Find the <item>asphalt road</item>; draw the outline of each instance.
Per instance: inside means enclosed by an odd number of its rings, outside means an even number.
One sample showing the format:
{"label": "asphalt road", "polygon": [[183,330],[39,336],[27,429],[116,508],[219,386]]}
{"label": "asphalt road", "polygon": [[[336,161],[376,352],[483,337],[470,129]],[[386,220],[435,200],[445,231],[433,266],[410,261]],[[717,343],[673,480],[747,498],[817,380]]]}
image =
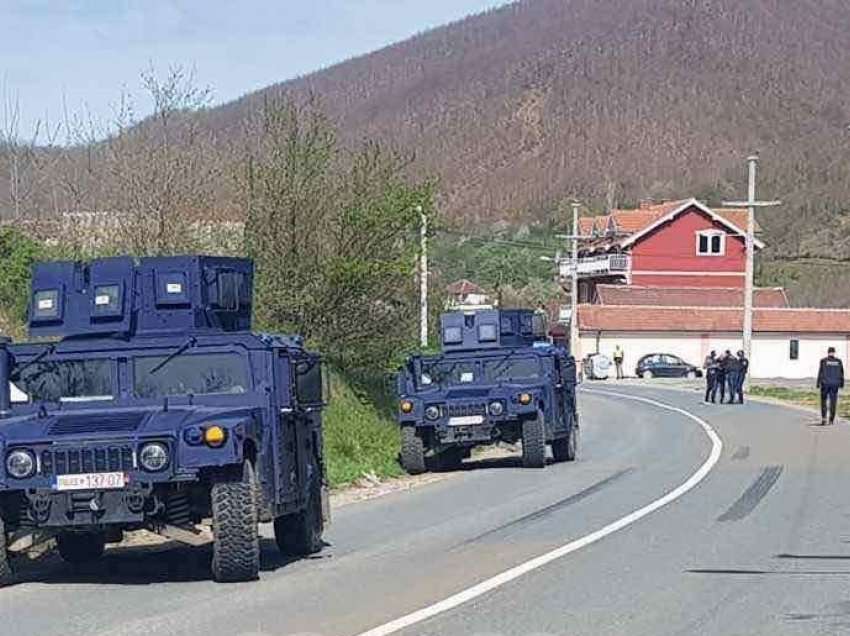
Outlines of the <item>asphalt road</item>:
{"label": "asphalt road", "polygon": [[850,634],[850,429],[813,427],[810,415],[772,405],[704,406],[695,394],[659,389],[599,385],[599,389],[655,399],[702,417],[722,439],[723,453],[702,481],[673,501],[585,545],[581,542],[687,483],[711,458],[713,442],[696,420],[642,401],[594,393],[581,395],[582,443],[579,462],[526,471],[511,460],[481,462],[444,481],[339,509],[327,537],[328,547],[316,558],[286,564],[277,557],[271,540],[264,544],[264,571],[258,583],[222,586],[208,582],[208,549],[117,550],[84,574],[52,559],[26,570],[24,582],[0,591],[0,633],[24,636],[125,635],[354,635],[364,633],[461,593],[484,581],[502,582],[505,573],[564,545],[579,545],[575,550],[437,615],[411,624],[397,634],[534,634]]}

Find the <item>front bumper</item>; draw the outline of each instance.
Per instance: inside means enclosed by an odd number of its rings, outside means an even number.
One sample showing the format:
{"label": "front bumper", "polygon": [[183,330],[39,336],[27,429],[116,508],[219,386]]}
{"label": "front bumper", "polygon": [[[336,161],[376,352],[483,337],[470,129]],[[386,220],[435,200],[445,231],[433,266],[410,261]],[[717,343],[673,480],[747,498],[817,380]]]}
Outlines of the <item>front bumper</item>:
{"label": "front bumper", "polygon": [[68,527],[118,524],[129,525],[142,523],[148,515],[152,515],[159,511],[156,498],[152,497],[153,485],[148,483],[135,485],[116,490],[84,491],[61,492],[47,489],[30,490],[25,493],[28,522],[37,527]]}

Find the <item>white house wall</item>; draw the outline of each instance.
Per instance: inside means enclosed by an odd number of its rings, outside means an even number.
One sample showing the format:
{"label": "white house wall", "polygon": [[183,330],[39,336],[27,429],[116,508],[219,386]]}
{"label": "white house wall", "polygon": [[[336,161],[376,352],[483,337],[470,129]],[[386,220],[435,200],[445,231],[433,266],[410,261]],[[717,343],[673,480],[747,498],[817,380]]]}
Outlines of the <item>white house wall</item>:
{"label": "white house wall", "polygon": [[[736,334],[724,334],[621,332],[604,332],[599,336],[594,332],[581,332],[579,358],[598,351],[611,358],[617,344],[624,350],[624,369],[627,375],[633,375],[638,359],[644,355],[654,353],[667,353],[675,355],[689,363],[701,367],[705,357],[712,349],[719,354],[728,349],[734,353],[742,348],[742,338]],[[816,375],[819,360],[825,355],[828,347],[833,346],[848,368],[848,359],[850,355],[848,336],[844,334],[829,335],[811,334],[756,334],[753,341],[750,371],[753,378],[781,378],[796,379],[811,378]],[[790,360],[790,342],[792,338],[799,340],[799,360]]]}

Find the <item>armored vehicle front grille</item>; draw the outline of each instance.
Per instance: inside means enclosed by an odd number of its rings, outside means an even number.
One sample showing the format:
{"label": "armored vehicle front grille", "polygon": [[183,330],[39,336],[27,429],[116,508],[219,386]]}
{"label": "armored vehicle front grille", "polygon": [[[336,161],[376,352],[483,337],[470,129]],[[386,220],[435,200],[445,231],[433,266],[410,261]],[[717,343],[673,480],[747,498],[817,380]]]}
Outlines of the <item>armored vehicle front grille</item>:
{"label": "armored vehicle front grille", "polygon": [[49,429],[48,433],[54,435],[63,435],[102,432],[125,432],[137,429],[146,415],[145,413],[125,413],[88,415],[82,413],[59,416]]}
{"label": "armored vehicle front grille", "polygon": [[52,475],[106,472],[127,472],[134,469],[134,459],[132,447],[128,445],[114,445],[105,447],[83,448],[63,448],[46,450],[41,453],[41,472],[45,475]]}
{"label": "armored vehicle front grille", "polygon": [[487,411],[487,405],[484,403],[476,403],[454,404],[448,404],[448,417],[456,417],[480,415],[486,415]]}

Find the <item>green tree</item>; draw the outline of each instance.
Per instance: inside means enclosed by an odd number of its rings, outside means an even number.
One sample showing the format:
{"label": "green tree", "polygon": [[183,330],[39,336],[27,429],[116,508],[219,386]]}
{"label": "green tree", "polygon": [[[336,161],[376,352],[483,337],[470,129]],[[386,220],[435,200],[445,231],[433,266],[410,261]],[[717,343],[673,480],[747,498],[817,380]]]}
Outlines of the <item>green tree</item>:
{"label": "green tree", "polygon": [[18,334],[26,317],[26,310],[28,299],[32,264],[43,256],[43,250],[40,244],[18,229],[11,227],[1,227],[0,232],[0,330]]}
{"label": "green tree", "polygon": [[255,307],[258,323],[265,327],[301,333],[327,354],[341,369],[385,370],[400,351],[410,347],[415,338],[416,310],[414,278],[420,211],[432,214],[432,186],[427,182],[416,181],[407,176],[408,158],[371,142],[349,153],[340,146],[335,130],[314,101],[300,106],[286,99],[267,101],[252,126],[241,182],[246,218],[246,251],[254,258],[257,270]]}

